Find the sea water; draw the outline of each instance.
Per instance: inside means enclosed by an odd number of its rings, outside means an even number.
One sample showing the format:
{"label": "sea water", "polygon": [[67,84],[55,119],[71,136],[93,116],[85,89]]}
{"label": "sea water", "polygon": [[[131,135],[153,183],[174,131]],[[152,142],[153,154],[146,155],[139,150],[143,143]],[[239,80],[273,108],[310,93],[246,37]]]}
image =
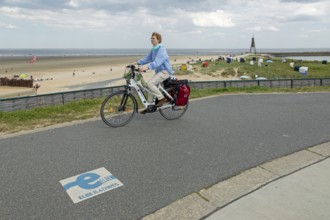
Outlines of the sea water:
{"label": "sea water", "polygon": [[319,61],[328,60],[326,61],[330,62],[330,56],[290,56],[285,58],[288,59],[301,60],[312,61]]}
{"label": "sea water", "polygon": [[[146,55],[150,50],[150,48],[146,48],[118,49],[79,49],[38,49],[30,48],[32,49],[25,48],[27,49],[0,49],[0,57],[29,57],[33,55],[40,56],[111,56],[134,55]],[[167,51],[170,56],[177,55],[236,55],[243,54],[249,51],[249,48],[222,49],[202,49],[198,48],[182,49],[167,48]],[[263,49],[258,49],[257,53],[286,52],[329,52],[330,48],[296,48],[284,49],[265,48]]]}

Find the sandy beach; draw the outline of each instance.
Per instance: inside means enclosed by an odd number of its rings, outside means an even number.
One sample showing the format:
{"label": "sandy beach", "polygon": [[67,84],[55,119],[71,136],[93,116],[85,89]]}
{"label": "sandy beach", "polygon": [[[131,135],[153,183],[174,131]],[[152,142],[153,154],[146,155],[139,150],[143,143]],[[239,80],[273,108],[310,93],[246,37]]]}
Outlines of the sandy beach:
{"label": "sandy beach", "polygon": [[[37,61],[33,63],[29,63],[29,58],[25,57],[8,57],[0,59],[0,77],[6,77],[11,78],[15,75],[19,75],[24,73],[33,78],[40,86],[36,94],[43,94],[68,91],[72,90],[87,89],[86,85],[99,85],[99,87],[108,86],[122,85],[126,82],[122,78],[126,65],[134,62],[143,57],[139,56],[93,56],[67,57],[38,57]],[[4,98],[20,96],[34,95],[35,91],[31,88],[22,88],[16,87],[0,86],[0,98]],[[220,56],[170,56],[172,66],[183,64],[192,59],[197,60],[215,59]],[[219,80],[229,80],[220,76],[216,77],[195,73],[190,75],[176,76],[180,79],[188,79],[192,81]],[[147,80],[155,73],[151,70],[144,74],[144,78]]]}

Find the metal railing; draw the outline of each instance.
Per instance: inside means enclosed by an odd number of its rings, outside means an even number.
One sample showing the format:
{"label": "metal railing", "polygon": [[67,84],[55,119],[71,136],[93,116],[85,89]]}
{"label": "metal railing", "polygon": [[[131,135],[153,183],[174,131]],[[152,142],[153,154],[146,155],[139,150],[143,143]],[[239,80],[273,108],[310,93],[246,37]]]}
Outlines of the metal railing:
{"label": "metal railing", "polygon": [[106,96],[112,93],[120,90],[124,86],[116,86],[112,87],[109,87],[93,89],[63,92],[46,94],[31,96],[18,97],[12,98],[0,99],[0,111],[10,111],[23,110],[30,109],[38,107],[42,107],[56,105],[63,105],[66,103],[77,100],[98,98]]}
{"label": "metal railing", "polygon": [[221,81],[211,81],[195,82],[190,84],[192,88],[197,88],[201,89],[206,88],[226,88],[233,87],[237,88],[252,87],[260,86],[264,87],[275,88],[291,88],[309,86],[330,86],[330,78],[305,78],[303,79],[285,79],[263,80],[243,80]]}
{"label": "metal railing", "polygon": [[[19,97],[11,98],[0,99],[0,111],[10,111],[23,110],[46,106],[58,105],[62,105],[69,102],[76,100],[85,99],[90,99],[103,97],[108,95],[114,92],[121,90],[124,86],[112,86],[114,87],[109,87],[93,89],[72,91],[66,92],[54,93],[32,96]],[[303,79],[287,79],[265,80],[244,80],[222,81],[208,81],[190,82],[190,87],[199,89],[208,88],[227,88],[232,87],[239,88],[260,86],[264,87],[277,88],[291,88],[309,86],[330,86],[330,78],[307,78]]]}

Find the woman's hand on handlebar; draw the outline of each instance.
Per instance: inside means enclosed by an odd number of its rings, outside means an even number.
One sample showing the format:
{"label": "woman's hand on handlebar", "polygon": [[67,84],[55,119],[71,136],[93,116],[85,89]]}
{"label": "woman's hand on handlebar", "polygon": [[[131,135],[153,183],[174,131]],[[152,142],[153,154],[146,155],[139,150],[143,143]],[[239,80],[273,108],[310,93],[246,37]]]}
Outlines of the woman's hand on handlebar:
{"label": "woman's hand on handlebar", "polygon": [[144,66],[139,67],[139,71],[142,72],[146,72],[148,69],[148,65],[144,65]]}

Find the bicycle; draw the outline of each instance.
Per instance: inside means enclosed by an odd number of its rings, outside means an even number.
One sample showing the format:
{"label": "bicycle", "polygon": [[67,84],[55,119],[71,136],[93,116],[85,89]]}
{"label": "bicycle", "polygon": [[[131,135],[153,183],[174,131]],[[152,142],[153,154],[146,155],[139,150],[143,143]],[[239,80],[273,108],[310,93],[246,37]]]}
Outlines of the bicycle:
{"label": "bicycle", "polygon": [[140,103],[144,106],[148,113],[152,113],[158,111],[166,120],[173,120],[182,117],[187,110],[189,105],[189,99],[185,106],[177,106],[175,103],[176,90],[180,84],[188,84],[188,80],[174,80],[168,79],[163,82],[164,88],[160,83],[158,87],[168,102],[161,107],[157,107],[158,99],[154,95],[153,101],[149,104],[146,98],[145,93],[153,94],[150,90],[146,88],[146,84],[140,71],[134,65],[130,65],[125,68],[124,76],[126,83],[124,90],[113,93],[106,97],[101,106],[100,111],[101,118],[106,125],[113,127],[120,127],[129,123],[138,111],[138,101],[132,93],[132,89],[134,89],[139,99]]}

